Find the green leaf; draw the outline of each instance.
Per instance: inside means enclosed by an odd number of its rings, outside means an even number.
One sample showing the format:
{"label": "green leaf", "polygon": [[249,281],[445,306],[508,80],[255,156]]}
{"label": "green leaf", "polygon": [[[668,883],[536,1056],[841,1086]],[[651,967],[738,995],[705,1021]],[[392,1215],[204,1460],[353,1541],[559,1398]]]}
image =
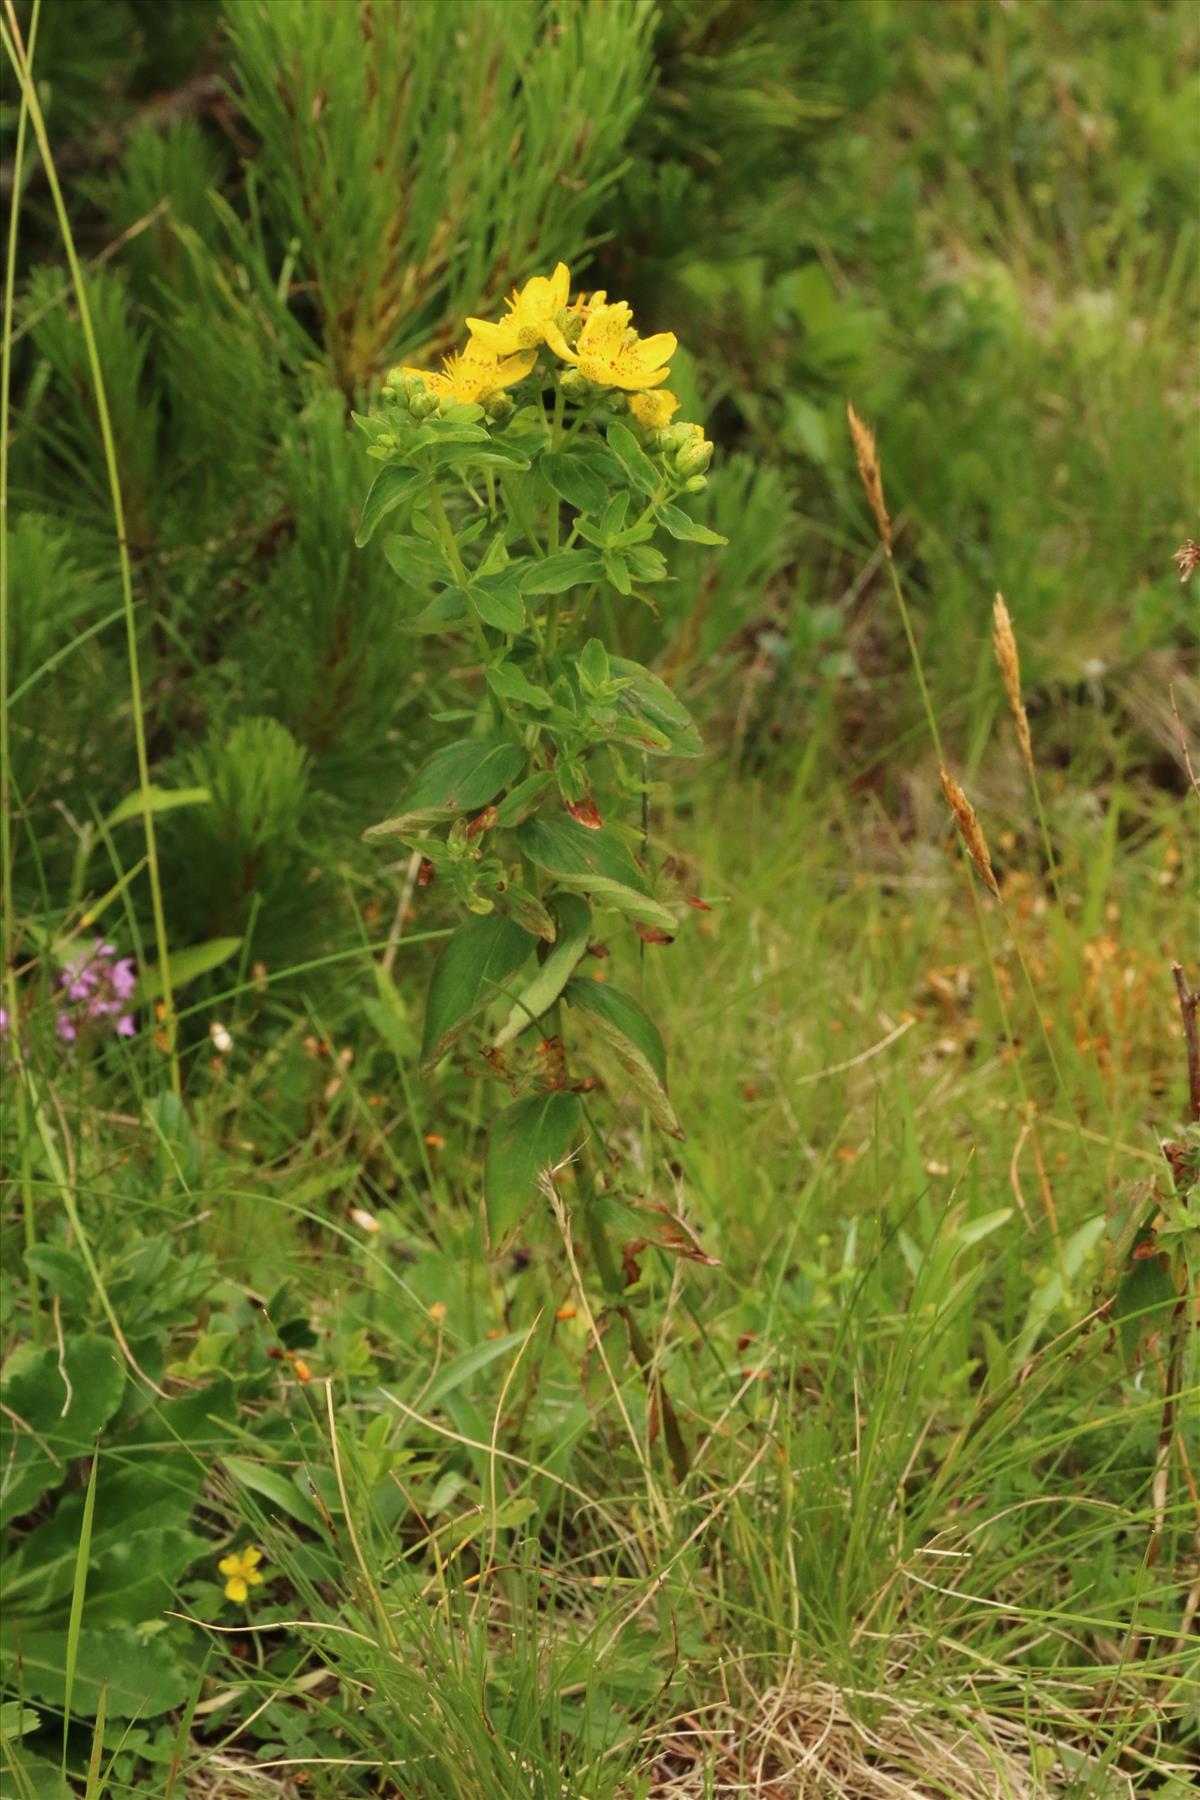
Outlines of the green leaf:
{"label": "green leaf", "polygon": [[487,805],[501,789],[509,785],[525,766],[527,754],[519,744],[497,736],[463,739],[438,751],[421,768],[401,801],[399,814],[372,827],[363,834],[366,840],[409,832],[424,825]]}
{"label": "green leaf", "polygon": [[646,877],[620,839],[606,829],[590,830],[566,815],[538,816],[527,821],[516,832],[520,848],[535,864],[555,876],[562,886],[592,895],[630,916],[673,929],[677,922],[673,914],[652,896]]}
{"label": "green leaf", "polygon": [[130,819],[143,817],[146,810],[156,815],[181,808],[205,804],[211,801],[211,790],[203,785],[170,790],[151,784],[144,790],[136,790],[125,796],[110,813],[104,823],[111,828]]}
{"label": "green leaf", "polygon": [[631,1079],[655,1121],[666,1134],[679,1140],[685,1136],[666,1092],[666,1051],[659,1031],[644,1009],[631,997],[601,982],[573,979],[564,991],[568,1003],[586,1013],[597,1031]]}
{"label": "green leaf", "polygon": [[429,478],[426,471],[408,469],[396,464],[387,464],[380,470],[372,484],[365,501],[355,542],[359,548],[368,543],[382,519],[402,503],[413,498],[425,488]]}
{"label": "green leaf", "polygon": [[520,590],[525,564],[516,562],[493,574],[476,576],[468,591],[470,599],[483,622],[510,635],[520,631],[525,626],[526,614]]}
{"label": "green leaf", "polygon": [[727,538],[690,518],[681,508],[669,503],[663,503],[656,508],[655,515],[673,538],[682,541],[713,545],[723,545],[729,543]]}
{"label": "green leaf", "polygon": [[532,952],[535,939],[519,925],[501,914],[495,913],[474,919],[453,933],[437,962],[429,988],[422,1048],[422,1066],[428,1070],[444,1053],[472,1018],[500,993]]}
{"label": "green leaf", "polygon": [[660,678],[634,661],[614,656],[609,659],[612,676],[624,678],[626,683],[614,701],[615,710],[626,717],[613,735],[636,744],[654,753],[691,757],[702,753],[703,741],[687,710]]}
{"label": "green leaf", "polygon": [[93,1284],[79,1252],[54,1244],[33,1244],[25,1253],[25,1265],[43,1282],[51,1294],[62,1300],[71,1314],[81,1314],[86,1310],[93,1293]]}
{"label": "green leaf", "polygon": [[1118,1331],[1126,1367],[1133,1370],[1139,1361],[1144,1341],[1150,1334],[1162,1332],[1179,1295],[1168,1273],[1166,1256],[1153,1250],[1154,1234],[1147,1229],[1136,1247],[1142,1254],[1132,1256],[1121,1276],[1112,1309],[1112,1320]]}
{"label": "green leaf", "polygon": [[607,501],[607,488],[601,476],[580,456],[569,451],[544,454],[538,464],[539,471],[558,495],[579,510],[599,514]]}
{"label": "green leaf", "polygon": [[[170,960],[170,971],[172,986],[175,992],[224,963],[240,949],[243,939],[238,936],[219,938],[172,953]],[[157,965],[148,965],[141,968],[136,999],[144,1003],[158,999],[163,991],[161,972]]]}
{"label": "green leaf", "polygon": [[626,558],[620,550],[613,549],[604,551],[602,559],[604,571],[612,585],[625,597],[632,595],[632,583]]}
{"label": "green leaf", "polygon": [[[145,1640],[130,1627],[81,1630],[79,1636],[71,1702],[73,1715],[95,1717],[103,1687],[110,1719],[154,1718],[183,1704],[193,1680],[177,1663],[167,1643],[161,1635]],[[65,1640],[62,1632],[46,1630],[22,1634],[20,1648],[23,1689],[30,1697],[60,1708],[66,1699]]]}
{"label": "green leaf", "polygon": [[496,1247],[519,1222],[526,1209],[537,1198],[543,1173],[563,1160],[582,1129],[582,1107],[577,1095],[549,1092],[524,1099],[505,1109],[493,1120],[489,1134],[484,1186],[490,1243]]}
{"label": "green leaf", "polygon": [[475,1374],[527,1340],[527,1331],[517,1331],[477,1344],[444,1366],[423,1397],[422,1404],[429,1410],[461,1387]]}
{"label": "green leaf", "polygon": [[498,827],[507,828],[519,824],[535,810],[544,795],[553,784],[555,779],[553,770],[541,770],[528,777],[513,788],[497,807],[496,822]]}
{"label": "green leaf", "polygon": [[118,1409],[125,1386],[125,1369],[113,1344],[98,1336],[84,1335],[67,1339],[60,1370],[58,1348],[35,1351],[29,1346],[11,1356],[0,1393],[6,1411],[0,1415],[0,1468],[5,1473],[0,1501],[0,1521],[6,1523],[24,1513],[49,1489],[65,1479],[68,1463],[91,1450],[98,1432]]}
{"label": "green leaf", "polygon": [[505,1025],[495,1039],[495,1047],[502,1048],[556,1002],[586,949],[591,926],[591,911],[581,896],[562,893],[554,898],[553,905],[557,923],[557,932],[553,949],[518,997]]}
{"label": "green leaf", "polygon": [[602,578],[604,570],[600,558],[590,551],[569,550],[558,553],[532,565],[522,580],[522,592],[527,595],[556,595],[578,585],[589,584]]}
{"label": "green leaf", "polygon": [[39,1729],[41,1722],[40,1715],[16,1701],[8,1701],[0,1705],[0,1742],[13,1742],[30,1733]]}
{"label": "green leaf", "polygon": [[438,635],[466,622],[468,615],[468,601],[461,589],[449,588],[441,592],[418,613],[398,623],[397,630],[410,635]]}
{"label": "green leaf", "polygon": [[652,495],[660,489],[661,477],[654,465],[642,450],[632,432],[619,421],[614,420],[608,427],[607,436],[608,443],[633,483],[643,494]]}
{"label": "green leaf", "polygon": [[223,1460],[226,1471],[237,1484],[264,1499],[291,1518],[314,1530],[321,1531],[321,1518],[317,1508],[292,1480],[272,1465],[234,1456],[225,1456]]}
{"label": "green leaf", "polygon": [[544,688],[531,682],[516,664],[506,661],[490,666],[486,672],[487,683],[499,697],[514,703],[528,705],[539,711],[549,710],[553,705],[552,697]]}
{"label": "green leaf", "polygon": [[593,637],[584,644],[579,657],[579,672],[584,685],[593,692],[604,688],[609,681],[610,671],[608,652],[602,641]]}

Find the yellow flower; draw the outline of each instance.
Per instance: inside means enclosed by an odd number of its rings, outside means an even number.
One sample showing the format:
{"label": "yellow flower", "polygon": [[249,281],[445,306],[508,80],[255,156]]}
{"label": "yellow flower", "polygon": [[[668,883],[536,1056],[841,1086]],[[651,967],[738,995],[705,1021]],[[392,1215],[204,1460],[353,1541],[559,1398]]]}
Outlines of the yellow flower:
{"label": "yellow flower", "polygon": [[558,314],[566,307],[569,293],[569,270],[561,261],[550,278],[535,276],[519,291],[515,289],[506,304],[509,309],[508,316],[498,323],[468,317],[466,322],[474,340],[498,358],[534,348],[548,340],[561,356],[558,344],[562,341],[556,322]]}
{"label": "yellow flower", "polygon": [[642,392],[633,394],[629,402],[629,411],[646,430],[663,428],[668,424],[680,405],[679,399],[667,389],[661,389],[653,393]]}
{"label": "yellow flower", "polygon": [[631,329],[632,312],[626,302],[602,305],[590,312],[574,350],[555,344],[555,348],[576,366],[585,378],[598,384],[633,391],[657,387],[669,378],[669,369],[664,366],[677,348],[677,339],[673,333],[661,333],[643,340]]}
{"label": "yellow flower", "polygon": [[453,354],[444,359],[444,374],[405,366],[403,374],[420,376],[431,394],[460,403],[478,402],[522,379],[531,369],[536,358],[536,351],[499,357],[473,340],[461,355]]}
{"label": "yellow flower", "polygon": [[262,1583],[264,1578],[256,1566],[262,1559],[262,1552],[253,1546],[247,1546],[241,1553],[235,1552],[221,1559],[218,1565],[219,1572],[227,1577],[224,1590],[227,1598],[240,1604],[247,1600],[249,1588]]}

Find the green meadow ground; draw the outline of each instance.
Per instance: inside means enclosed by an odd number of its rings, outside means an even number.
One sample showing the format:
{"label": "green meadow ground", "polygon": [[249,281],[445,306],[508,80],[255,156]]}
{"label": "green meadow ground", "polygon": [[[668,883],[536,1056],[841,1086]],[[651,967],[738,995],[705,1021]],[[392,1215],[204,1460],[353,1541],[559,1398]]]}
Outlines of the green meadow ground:
{"label": "green meadow ground", "polygon": [[[1196,523],[1196,20],[1188,5],[1093,1],[609,5],[58,5],[42,7],[33,67],[91,300],[126,514],[141,686],[133,690],[105,458],[59,227],[28,127],[6,371],[5,955],[0,1796],[341,1797],[758,1796],[882,1800],[1185,1795],[1200,1747],[1200,1371],[1193,1312],[1126,1230],[1174,1203],[1160,1140],[1183,1133],[1188,1089],[1171,961],[1200,981],[1198,814],[1182,743],[1200,764],[1197,598],[1170,560]],[[625,1095],[603,1144],[628,1193],[667,1206],[628,1255],[623,1309],[604,1306],[568,1166],[507,1254],[488,1254],[479,1209],[485,1122],[503,1084],[417,1068],[423,991],[449,915],[409,862],[360,843],[480,684],[456,652],[394,633],[394,585],[381,552],[352,546],[368,469],[346,415],[394,361],[452,341],[460,319],[558,256],[681,338],[680,378],[718,447],[703,516],[731,539],[717,556],[680,544],[662,619],[614,617],[627,653],[653,659],[704,728],[706,757],[670,770],[650,809],[650,851],[702,899],[670,946],[641,945],[613,918],[611,967],[662,1019],[683,1143],[667,1147]],[[875,428],[914,636],[946,758],[976,805],[1000,881],[993,898],[955,843],[917,678],[844,426],[848,398]],[[133,1038],[57,1039],[57,969],[97,932],[142,964]],[[153,783],[186,799],[157,813],[157,855],[180,1014],[178,1096],[154,995],[155,925],[132,733],[138,706]],[[996,589],[1014,616],[1046,828],[1040,825],[990,644]],[[262,1552],[246,1603],[227,1598],[219,1559]],[[3,160],[12,176],[20,88],[9,75]],[[672,1413],[691,1459],[680,1482],[665,1451]],[[630,1318],[652,1344],[652,1382],[630,1353]]]}

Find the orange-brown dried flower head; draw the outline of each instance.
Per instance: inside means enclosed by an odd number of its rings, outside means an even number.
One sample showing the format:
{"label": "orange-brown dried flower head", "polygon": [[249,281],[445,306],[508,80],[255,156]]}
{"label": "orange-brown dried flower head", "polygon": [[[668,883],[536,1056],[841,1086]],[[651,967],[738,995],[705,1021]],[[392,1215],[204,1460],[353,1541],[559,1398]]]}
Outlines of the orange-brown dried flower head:
{"label": "orange-brown dried flower head", "polygon": [[976,813],[960,784],[945,768],[939,770],[943,791],[977,870],[992,894],[999,898],[999,887],[993,870],[989,849]]}
{"label": "orange-brown dried flower head", "polygon": [[884,501],[881,472],[877,455],[874,435],[857,414],[852,404],[847,405],[847,414],[859,473],[872,510],[883,547],[889,559],[892,555],[892,535],[891,524]]}
{"label": "orange-brown dried flower head", "polygon": [[1027,714],[1022,700],[1019,656],[1011,618],[1002,595],[997,592],[994,603],[993,645],[1015,727],[1024,763],[1031,782],[1035,780],[1031,737]]}
{"label": "orange-brown dried flower head", "polygon": [[1174,553],[1174,560],[1179,570],[1181,583],[1185,583],[1200,565],[1200,544],[1190,538]]}

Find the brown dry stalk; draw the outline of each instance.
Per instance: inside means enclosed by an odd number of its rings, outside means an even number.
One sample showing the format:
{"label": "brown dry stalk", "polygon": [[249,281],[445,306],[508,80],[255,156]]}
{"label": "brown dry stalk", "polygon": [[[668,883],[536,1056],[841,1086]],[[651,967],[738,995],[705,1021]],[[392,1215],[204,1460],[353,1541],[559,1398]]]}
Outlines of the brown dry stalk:
{"label": "brown dry stalk", "polygon": [[993,895],[998,898],[1000,890],[994,873],[987,843],[976,812],[959,783],[944,767],[940,765],[939,772],[943,791],[977,870]]}
{"label": "brown dry stalk", "polygon": [[892,557],[892,529],[883,494],[881,472],[873,433],[856,412],[852,404],[848,403],[847,414],[860,477],[873,512],[885,553],[890,561]]}
{"label": "brown dry stalk", "polygon": [[1022,700],[1019,655],[1011,618],[1002,594],[996,593],[994,603],[993,645],[1015,727],[1025,767],[1031,783],[1036,783],[1031,737],[1027,714]]}

